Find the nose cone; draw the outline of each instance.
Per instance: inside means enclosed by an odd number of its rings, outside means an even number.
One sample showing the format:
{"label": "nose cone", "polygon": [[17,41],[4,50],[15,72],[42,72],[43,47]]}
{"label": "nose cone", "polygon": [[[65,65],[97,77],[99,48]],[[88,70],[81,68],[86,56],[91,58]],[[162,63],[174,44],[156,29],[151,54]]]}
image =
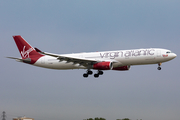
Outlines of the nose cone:
{"label": "nose cone", "polygon": [[173,53],[174,59],[177,55],[174,53],[174,55]]}
{"label": "nose cone", "polygon": [[173,60],[176,56],[177,56],[174,52],[172,55]]}

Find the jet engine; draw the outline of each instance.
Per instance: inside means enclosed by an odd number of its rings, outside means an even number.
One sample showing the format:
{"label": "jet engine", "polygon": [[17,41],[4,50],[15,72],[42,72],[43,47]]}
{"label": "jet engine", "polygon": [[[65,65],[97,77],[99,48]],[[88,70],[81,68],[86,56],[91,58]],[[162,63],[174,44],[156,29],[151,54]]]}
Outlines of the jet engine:
{"label": "jet engine", "polygon": [[96,63],[93,65],[93,69],[102,70],[111,70],[113,67],[111,62],[98,62],[100,63]]}
{"label": "jet engine", "polygon": [[130,69],[130,66],[122,66],[120,67],[116,67],[111,70],[125,71]]}

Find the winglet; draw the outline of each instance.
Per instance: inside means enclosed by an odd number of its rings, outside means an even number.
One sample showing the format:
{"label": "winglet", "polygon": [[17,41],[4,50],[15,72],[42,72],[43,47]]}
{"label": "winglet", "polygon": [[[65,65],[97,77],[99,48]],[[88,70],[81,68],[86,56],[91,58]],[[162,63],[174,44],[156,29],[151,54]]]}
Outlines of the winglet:
{"label": "winglet", "polygon": [[34,49],[38,52],[42,53],[42,51],[35,47]]}

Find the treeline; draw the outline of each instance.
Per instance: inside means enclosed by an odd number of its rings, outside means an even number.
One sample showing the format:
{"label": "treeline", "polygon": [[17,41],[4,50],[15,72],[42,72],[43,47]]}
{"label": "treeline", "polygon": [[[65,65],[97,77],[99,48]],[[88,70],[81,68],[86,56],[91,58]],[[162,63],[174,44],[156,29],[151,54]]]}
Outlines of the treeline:
{"label": "treeline", "polygon": [[86,119],[89,120],[107,120],[104,118],[97,118],[99,117],[93,119],[93,118]]}
{"label": "treeline", "polygon": [[[85,120],[107,120],[104,118],[97,118],[99,117],[96,118],[92,119],[94,118],[84,119]],[[115,119],[118,120],[131,120],[129,118],[125,118],[123,119]]]}

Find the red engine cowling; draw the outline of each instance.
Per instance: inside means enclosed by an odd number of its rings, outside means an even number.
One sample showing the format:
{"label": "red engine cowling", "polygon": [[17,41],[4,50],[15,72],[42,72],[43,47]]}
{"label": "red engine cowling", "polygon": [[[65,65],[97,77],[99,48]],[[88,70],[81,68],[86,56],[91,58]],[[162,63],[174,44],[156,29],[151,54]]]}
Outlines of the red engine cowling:
{"label": "red engine cowling", "polygon": [[112,68],[113,67],[111,62],[100,62],[98,63],[97,63],[93,65],[93,69],[102,70],[111,70]]}
{"label": "red engine cowling", "polygon": [[113,68],[113,70],[124,71],[131,69],[130,68],[130,66],[121,66],[123,67],[119,67]]}

